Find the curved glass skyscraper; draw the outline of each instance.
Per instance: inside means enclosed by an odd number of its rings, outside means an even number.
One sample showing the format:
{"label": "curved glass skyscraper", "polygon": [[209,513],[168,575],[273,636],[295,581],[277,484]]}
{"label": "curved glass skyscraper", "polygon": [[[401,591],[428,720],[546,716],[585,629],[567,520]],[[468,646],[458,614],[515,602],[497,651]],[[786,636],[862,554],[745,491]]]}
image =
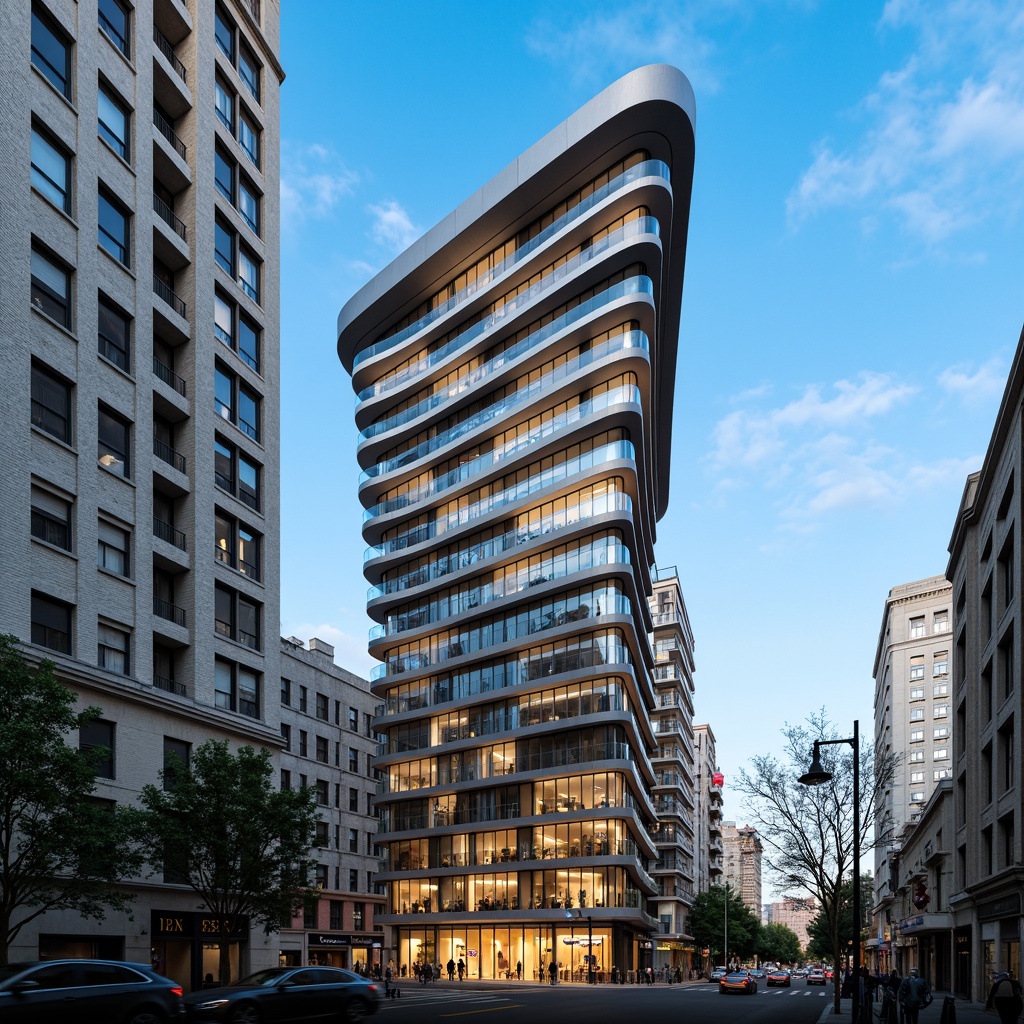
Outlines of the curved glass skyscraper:
{"label": "curved glass skyscraper", "polygon": [[360,483],[372,629],[369,649],[382,662],[371,680],[380,705],[381,836],[390,906],[381,921],[396,927],[396,960],[403,966],[462,960],[473,977],[548,977],[552,961],[566,979],[646,967],[658,923],[647,911],[657,887],[647,869],[654,859],[651,752],[658,748],[649,717],[653,706],[650,593],[656,522],[667,506],[675,363],[694,149],[692,90],[679,70],[661,65],[638,69],[611,86],[515,161],[369,283],[342,309],[337,349],[358,394]]}

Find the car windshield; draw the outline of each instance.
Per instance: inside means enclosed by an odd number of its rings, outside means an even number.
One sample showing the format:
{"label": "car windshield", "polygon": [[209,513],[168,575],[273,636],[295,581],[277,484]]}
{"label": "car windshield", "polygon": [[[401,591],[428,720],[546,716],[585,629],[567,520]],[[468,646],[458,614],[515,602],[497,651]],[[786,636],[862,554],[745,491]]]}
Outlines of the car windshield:
{"label": "car windshield", "polygon": [[268,987],[273,985],[283,976],[283,972],[278,969],[268,969],[252,974],[233,983],[233,987]]}

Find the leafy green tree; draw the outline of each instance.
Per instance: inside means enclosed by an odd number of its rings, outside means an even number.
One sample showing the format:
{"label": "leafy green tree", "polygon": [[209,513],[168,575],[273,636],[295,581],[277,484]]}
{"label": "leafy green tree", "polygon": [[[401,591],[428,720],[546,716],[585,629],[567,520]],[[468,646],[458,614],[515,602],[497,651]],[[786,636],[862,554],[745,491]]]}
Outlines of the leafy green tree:
{"label": "leafy green tree", "polygon": [[222,985],[230,982],[230,943],[244,919],[263,925],[268,934],[316,900],[307,880],[315,865],[310,856],[317,818],[313,789],[278,791],[274,786],[270,751],[244,746],[232,754],[226,741],[209,740],[193,751],[188,763],[173,755],[161,773],[163,789],[147,784],[141,795],[152,846],[165,874],[190,885],[219,925],[219,974]]}
{"label": "leafy green tree", "polygon": [[51,661],[42,661],[34,670],[21,654],[15,636],[0,635],[0,964],[8,964],[9,949],[22,927],[50,910],[71,910],[93,920],[103,920],[106,910],[130,911],[132,895],[116,887],[117,881],[139,873],[143,860],[138,840],[140,835],[138,812],[93,799],[96,768],[110,753],[104,748],[79,751],[74,733],[103,714],[99,708],[90,706],[76,713],[76,696],[58,680]]}
{"label": "leafy green tree", "polygon": [[798,962],[803,955],[799,938],[787,925],[779,923],[771,923],[761,926],[755,947],[759,959],[763,961],[769,961],[781,964]]}
{"label": "leafy green tree", "polygon": [[[853,873],[853,827],[853,749],[846,743],[820,747],[821,764],[833,774],[830,782],[809,788],[798,781],[808,768],[814,741],[842,739],[822,709],[809,718],[805,727],[788,726],[782,731],[786,741],[782,757],[766,755],[752,757],[749,770],[743,769],[736,787],[747,799],[747,810],[762,842],[762,865],[782,890],[811,894],[817,899],[827,938],[827,958],[837,963],[847,953],[847,940],[841,937],[843,922],[851,918],[849,901],[844,905],[841,890]],[[860,744],[860,848],[863,856],[890,839],[893,824],[879,813],[878,795],[891,783],[896,758],[890,755],[876,761],[870,736]],[[834,1012],[840,1012],[840,981],[838,971],[834,981]]]}
{"label": "leafy green tree", "polygon": [[[757,936],[761,926],[759,921],[728,884],[724,886],[715,886],[695,897],[690,916],[690,926],[698,947],[708,947],[714,964],[726,964],[729,954],[745,960],[754,954]],[[728,934],[728,951],[725,947],[726,927]]]}

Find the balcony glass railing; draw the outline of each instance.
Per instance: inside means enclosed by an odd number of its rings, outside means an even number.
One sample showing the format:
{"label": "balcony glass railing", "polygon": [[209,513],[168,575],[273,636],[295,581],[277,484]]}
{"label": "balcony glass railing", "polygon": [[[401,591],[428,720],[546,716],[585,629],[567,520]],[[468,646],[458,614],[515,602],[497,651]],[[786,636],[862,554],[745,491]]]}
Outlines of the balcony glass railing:
{"label": "balcony glass railing", "polygon": [[534,474],[523,483],[518,483],[473,504],[440,517],[430,524],[420,525],[376,547],[367,549],[366,560],[430,540],[447,531],[490,514],[498,509],[532,495],[563,480],[588,474],[593,470],[613,461],[635,461],[635,448],[630,441],[616,441]]}
{"label": "balcony glass railing", "polygon": [[420,608],[390,615],[387,625],[382,624],[372,627],[369,633],[370,643],[455,616],[469,613],[482,614],[485,606],[536,586],[598,567],[630,564],[630,552],[622,542],[610,537],[603,537],[592,542],[575,545],[570,551],[535,562],[508,575],[468,590],[447,595],[441,600],[435,600]]}
{"label": "balcony glass railing", "polygon": [[[504,323],[508,316],[534,299],[543,291],[553,286],[557,281],[546,278],[512,301],[415,362],[362,390],[357,397],[358,402],[387,393],[406,384],[455,352],[472,344],[493,328]],[[541,329],[529,336],[534,346],[623,296],[642,293],[653,294],[653,284],[650,278],[642,275],[618,283],[574,307]]]}
{"label": "balcony glass railing", "polygon": [[628,494],[618,492],[602,495],[540,519],[529,525],[467,547],[450,555],[443,556],[413,571],[368,589],[367,602],[389,594],[397,593],[443,577],[491,557],[513,549],[536,538],[603,514],[618,511],[631,511],[632,501]]}
{"label": "balcony glass railing", "polygon": [[405,509],[459,485],[472,478],[491,471],[506,461],[510,461],[542,441],[564,431],[570,426],[617,406],[632,404],[639,406],[641,402],[640,389],[634,385],[623,385],[586,401],[553,418],[540,423],[512,441],[423,484],[381,502],[364,511],[363,519],[364,523],[378,516]]}
{"label": "balcony glass railing", "polygon": [[359,483],[409,465],[427,456],[487,423],[510,414],[518,407],[529,404],[583,367],[591,365],[608,355],[625,351],[648,351],[648,340],[642,331],[629,332],[601,343],[534,381],[530,382],[512,394],[465,419],[431,438],[363,471],[359,478]]}
{"label": "balcony glass railing", "polygon": [[413,323],[395,333],[372,344],[355,355],[353,365],[356,369],[365,361],[406,341],[495,281],[548,241],[613,194],[644,177],[660,177],[669,183],[670,173],[668,165],[661,161],[649,160],[633,166],[583,199],[509,256],[481,275],[463,289]]}

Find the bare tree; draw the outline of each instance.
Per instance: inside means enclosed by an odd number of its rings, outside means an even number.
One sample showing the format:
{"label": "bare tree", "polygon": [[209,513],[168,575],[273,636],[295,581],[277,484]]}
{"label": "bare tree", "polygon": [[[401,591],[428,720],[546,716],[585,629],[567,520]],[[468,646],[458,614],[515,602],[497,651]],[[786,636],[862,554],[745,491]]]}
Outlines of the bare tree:
{"label": "bare tree", "polygon": [[[834,1013],[840,1010],[840,958],[846,953],[841,914],[850,912],[848,899],[843,899],[843,881],[853,874],[854,778],[852,746],[841,744],[820,748],[822,765],[834,775],[829,783],[808,788],[797,781],[808,768],[814,741],[841,739],[841,735],[822,709],[808,717],[805,726],[787,726],[781,731],[786,740],[782,755],[759,755],[752,758],[749,767],[741,770],[737,789],[745,796],[750,823],[755,827],[763,847],[763,863],[780,888],[791,893],[813,895],[819,902],[837,969],[834,978]],[[896,761],[892,754],[876,761],[871,738],[860,743],[860,846],[862,853],[888,841],[891,824],[881,818],[879,796],[891,782]]]}

